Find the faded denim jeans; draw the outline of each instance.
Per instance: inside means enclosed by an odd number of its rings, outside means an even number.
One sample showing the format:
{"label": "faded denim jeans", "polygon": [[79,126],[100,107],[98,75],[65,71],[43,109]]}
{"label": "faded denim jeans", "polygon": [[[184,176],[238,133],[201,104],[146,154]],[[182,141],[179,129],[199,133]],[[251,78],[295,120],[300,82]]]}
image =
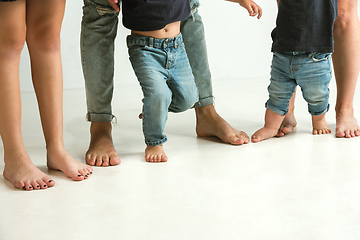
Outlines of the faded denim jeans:
{"label": "faded denim jeans", "polygon": [[269,98],[266,104],[266,108],[281,115],[286,115],[288,111],[289,103],[297,85],[299,85],[301,89],[304,98],[308,104],[308,110],[311,115],[317,116],[326,113],[329,108],[329,84],[332,77],[331,62],[331,53],[315,53],[293,52],[287,53],[274,53],[272,63],[270,85],[268,86]]}
{"label": "faded denim jeans", "polygon": [[[118,14],[109,4],[106,0],[84,0],[83,15],[81,33],[81,51],[83,72],[85,81],[87,104],[87,120],[94,122],[112,121],[113,117],[111,104],[113,93],[114,61],[114,41],[117,35],[118,19]],[[181,31],[188,57],[199,93],[199,100],[195,105],[196,108],[213,104],[213,100],[211,78],[208,61],[203,23],[198,11],[199,4],[199,0],[191,0],[190,5],[192,10],[190,17],[181,22]]]}
{"label": "faded denim jeans", "polygon": [[145,139],[145,143],[149,146],[157,146],[162,144],[167,141],[167,137],[163,133],[169,112],[182,112],[191,108],[198,100],[198,92],[187,56],[181,34],[173,38],[164,39],[135,35],[129,35],[127,38],[127,44],[131,63],[140,84],[143,94],[143,103],[142,118],[143,132]]}

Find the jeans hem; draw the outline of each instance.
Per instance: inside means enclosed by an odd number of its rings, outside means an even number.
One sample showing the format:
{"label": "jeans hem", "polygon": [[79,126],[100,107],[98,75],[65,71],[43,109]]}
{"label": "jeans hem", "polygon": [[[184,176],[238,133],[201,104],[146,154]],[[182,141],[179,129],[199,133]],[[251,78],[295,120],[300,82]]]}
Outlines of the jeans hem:
{"label": "jeans hem", "polygon": [[150,146],[152,147],[161,145],[167,141],[167,137],[165,136],[164,138],[158,141],[151,142],[145,141],[146,145]]}
{"label": "jeans hem", "polygon": [[199,101],[194,104],[194,108],[197,108],[206,106],[214,104],[214,97],[212,96],[208,97],[199,99]]}
{"label": "jeans hem", "polygon": [[275,107],[271,106],[268,106],[270,105],[266,103],[265,105],[266,109],[267,109],[280,115],[284,116],[288,113],[288,109],[287,111],[281,110]]}
{"label": "jeans hem", "polygon": [[309,110],[309,113],[313,116],[318,116],[324,114],[328,112],[330,108],[330,104],[328,104],[326,109],[320,112],[310,112]]}
{"label": "jeans hem", "polygon": [[92,122],[111,122],[115,117],[114,115],[105,113],[87,113],[86,117],[87,121]]}

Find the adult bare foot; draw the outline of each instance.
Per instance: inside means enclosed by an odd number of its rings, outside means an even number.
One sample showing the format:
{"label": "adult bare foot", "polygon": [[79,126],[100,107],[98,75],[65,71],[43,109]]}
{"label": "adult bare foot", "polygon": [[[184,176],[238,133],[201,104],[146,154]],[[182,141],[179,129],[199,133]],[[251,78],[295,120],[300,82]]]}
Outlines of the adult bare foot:
{"label": "adult bare foot", "polygon": [[284,136],[284,135],[293,131],[297,124],[297,122],[293,111],[289,111],[285,116],[284,120],[283,120],[281,125],[279,129],[277,134],[275,135],[278,137]]}
{"label": "adult bare foot", "polygon": [[54,186],[55,182],[43,172],[36,167],[31,161],[27,153],[21,154],[6,154],[4,160],[5,158],[5,167],[3,173],[4,178],[8,180],[12,183],[15,188],[26,190],[34,190],[45,189]]}
{"label": "adult bare foot", "polygon": [[121,163],[121,161],[115,149],[112,139],[112,135],[111,133],[112,129],[111,122],[92,122],[90,127],[91,139],[88,151],[86,152],[86,156],[85,158],[88,165],[95,166],[112,166],[117,165]]}
{"label": "adult bare foot", "polygon": [[147,162],[167,162],[168,160],[168,159],[164,151],[163,146],[164,145],[160,145],[158,146],[147,146],[145,150],[145,158]]}
{"label": "adult bare foot", "polygon": [[252,135],[251,140],[254,143],[256,143],[272,137],[273,137],[277,135],[278,131],[277,129],[273,129],[266,127],[264,127],[258,130]]}
{"label": "adult bare foot", "polygon": [[354,116],[353,111],[348,112],[342,111],[337,111],[336,114],[336,131],[335,136],[341,138],[348,138],[360,136],[360,129],[358,125],[357,121]]}
{"label": "adult bare foot", "polygon": [[223,142],[232,144],[236,145],[240,145],[249,143],[249,137],[245,132],[236,130],[217,113],[213,105],[208,105],[203,107],[195,108],[196,116],[196,132],[198,136],[203,137],[216,137],[220,138]]}
{"label": "adult bare foot", "polygon": [[79,181],[87,178],[91,175],[93,171],[92,167],[77,161],[64,150],[66,149],[62,148],[54,149],[48,148],[47,151],[47,165],[49,169],[62,171],[66,176],[76,181]]}
{"label": "adult bare foot", "polygon": [[328,127],[328,125],[325,118],[325,114],[321,114],[323,115],[316,116],[312,116],[312,121],[313,129],[312,134],[316,135],[327,134],[331,133],[331,131]]}

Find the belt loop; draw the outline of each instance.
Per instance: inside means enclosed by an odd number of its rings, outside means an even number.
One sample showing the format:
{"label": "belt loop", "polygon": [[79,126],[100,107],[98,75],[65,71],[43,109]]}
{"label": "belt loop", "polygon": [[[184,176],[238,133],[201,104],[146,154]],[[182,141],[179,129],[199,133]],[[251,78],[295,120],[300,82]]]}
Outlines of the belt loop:
{"label": "belt loop", "polygon": [[154,42],[154,38],[153,37],[149,37],[149,47],[153,47]]}

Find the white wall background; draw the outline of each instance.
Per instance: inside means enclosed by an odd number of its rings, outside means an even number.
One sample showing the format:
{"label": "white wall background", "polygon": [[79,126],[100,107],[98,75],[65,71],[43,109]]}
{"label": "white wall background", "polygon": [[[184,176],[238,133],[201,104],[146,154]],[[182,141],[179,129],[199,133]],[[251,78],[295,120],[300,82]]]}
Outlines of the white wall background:
{"label": "white wall background", "polygon": [[[260,20],[248,16],[247,11],[237,4],[220,0],[200,0],[201,6],[199,10],[204,20],[210,64],[214,81],[223,81],[230,78],[243,79],[260,78],[268,82],[271,57],[270,49],[271,45],[271,41],[270,34],[275,24],[276,13],[277,9],[275,0],[268,1],[258,0],[257,2],[263,9],[263,16]],[[81,66],[79,44],[82,9],[83,4],[81,0],[69,0],[67,4],[62,33],[62,52],[64,79],[64,89],[84,88],[84,83]],[[129,32],[120,23],[116,43],[116,60],[115,82],[117,87],[124,85],[134,84],[138,84],[129,63],[125,39]],[[31,80],[29,58],[26,46],[23,52],[20,69],[21,85],[21,91],[33,91]]]}

